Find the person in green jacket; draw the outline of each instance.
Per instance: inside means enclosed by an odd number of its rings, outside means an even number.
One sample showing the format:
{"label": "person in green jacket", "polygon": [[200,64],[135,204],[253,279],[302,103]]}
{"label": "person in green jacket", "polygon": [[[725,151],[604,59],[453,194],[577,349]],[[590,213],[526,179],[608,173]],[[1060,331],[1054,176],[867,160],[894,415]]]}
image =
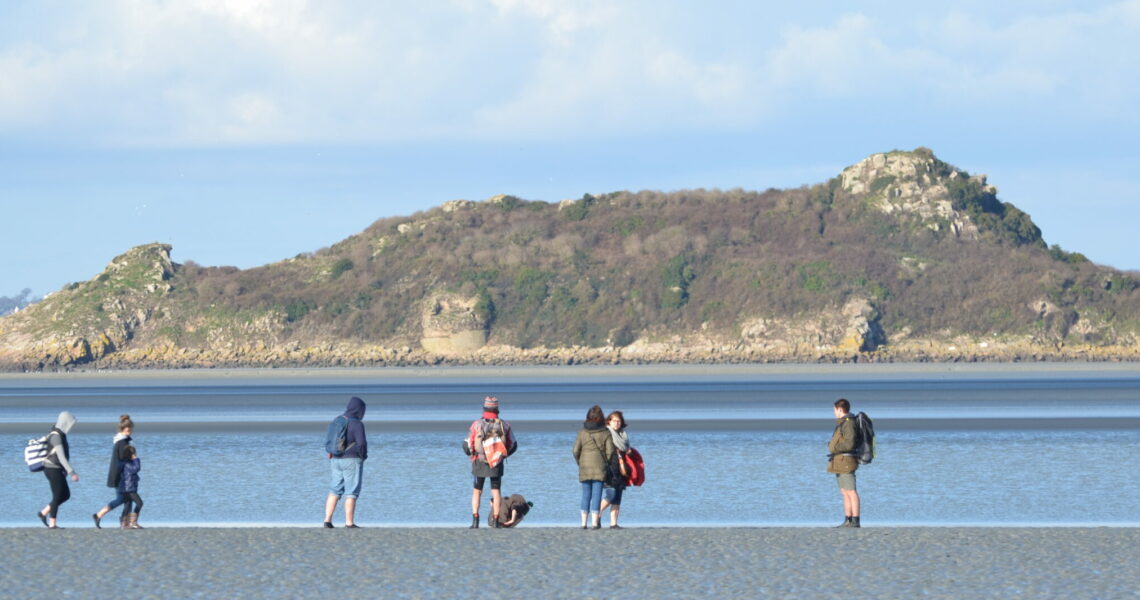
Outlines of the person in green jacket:
{"label": "person in green jacket", "polygon": [[837,420],[836,426],[828,445],[829,458],[828,473],[835,473],[843,500],[845,519],[839,527],[860,527],[860,499],[857,491],[855,472],[858,466],[857,460],[852,454],[858,442],[854,415],[850,415],[850,404],[847,399],[841,398],[834,403],[834,414]]}
{"label": "person in green jacket", "polygon": [[611,435],[604,422],[604,414],[601,408],[596,405],[591,407],[573,446],[572,453],[578,464],[579,470],[579,480],[582,486],[581,513],[581,529],[587,529],[587,516],[590,515],[593,529],[600,529],[600,504],[607,465],[612,461],[615,454],[615,448]]}

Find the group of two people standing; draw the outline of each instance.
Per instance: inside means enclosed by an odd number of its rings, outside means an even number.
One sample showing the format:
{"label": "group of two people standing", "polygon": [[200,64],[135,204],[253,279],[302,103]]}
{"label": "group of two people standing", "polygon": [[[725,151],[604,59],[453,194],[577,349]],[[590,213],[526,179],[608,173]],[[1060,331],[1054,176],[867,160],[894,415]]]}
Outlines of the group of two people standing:
{"label": "group of two people standing", "polygon": [[627,474],[624,457],[630,451],[630,444],[622,411],[613,411],[607,418],[599,405],[591,407],[573,445],[572,452],[579,468],[579,478],[582,488],[580,508],[582,529],[600,529],[601,512],[610,507],[610,529],[621,529],[618,520]]}
{"label": "group of two people standing", "polygon": [[[116,499],[92,515],[96,528],[101,528],[101,520],[105,515],[119,506],[123,506],[120,527],[126,529],[141,529],[137,517],[144,503],[138,493],[139,474],[141,463],[134,448],[130,443],[134,425],[128,414],[120,417],[118,431],[114,438],[106,486],[116,489]],[[70,448],[67,436],[77,421],[73,414],[68,411],[62,411],[46,439],[49,450],[43,462],[43,471],[51,489],[52,498],[44,508],[37,512],[37,516],[46,527],[58,529],[57,520],[59,507],[71,497],[67,477],[78,483],[80,477],[70,463]]]}

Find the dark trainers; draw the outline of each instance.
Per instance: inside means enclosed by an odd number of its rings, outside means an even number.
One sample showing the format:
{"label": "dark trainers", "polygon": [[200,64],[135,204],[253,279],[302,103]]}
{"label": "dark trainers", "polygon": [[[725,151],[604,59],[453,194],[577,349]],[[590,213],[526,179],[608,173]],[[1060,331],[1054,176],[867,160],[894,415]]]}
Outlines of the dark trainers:
{"label": "dark trainers", "polygon": [[101,527],[100,523],[101,519],[96,512],[91,515],[94,521],[96,529],[101,529]]}
{"label": "dark trainers", "polygon": [[346,529],[360,528],[358,525],[354,524],[350,524],[345,526]]}
{"label": "dark trainers", "polygon": [[331,522],[325,521],[327,522],[323,522],[323,527],[326,528],[334,528],[333,524]]}
{"label": "dark trainers", "polygon": [[37,512],[36,515],[41,521],[45,527],[50,527],[48,523],[48,517],[45,515],[41,513]]}
{"label": "dark trainers", "polygon": [[610,526],[610,529],[622,529],[624,528],[616,524],[614,524]]}

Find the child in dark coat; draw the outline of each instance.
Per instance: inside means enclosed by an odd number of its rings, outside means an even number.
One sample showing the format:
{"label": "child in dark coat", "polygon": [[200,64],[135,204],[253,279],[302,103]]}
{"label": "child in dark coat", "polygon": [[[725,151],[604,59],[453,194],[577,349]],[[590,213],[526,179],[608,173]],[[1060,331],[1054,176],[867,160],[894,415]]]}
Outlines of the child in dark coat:
{"label": "child in dark coat", "polygon": [[141,466],[141,462],[134,447],[129,445],[124,450],[129,459],[122,461],[119,490],[125,498],[124,503],[128,510],[128,518],[123,528],[130,529],[143,529],[138,523],[138,516],[144,503],[138,493],[139,473]]}

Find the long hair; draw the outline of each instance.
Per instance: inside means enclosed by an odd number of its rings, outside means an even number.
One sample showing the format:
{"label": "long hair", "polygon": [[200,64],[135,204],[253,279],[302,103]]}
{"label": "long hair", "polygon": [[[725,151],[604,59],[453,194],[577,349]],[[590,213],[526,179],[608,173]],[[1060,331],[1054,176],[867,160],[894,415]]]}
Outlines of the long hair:
{"label": "long hair", "polygon": [[586,422],[604,423],[604,413],[600,406],[595,405],[589,409],[586,418]]}

